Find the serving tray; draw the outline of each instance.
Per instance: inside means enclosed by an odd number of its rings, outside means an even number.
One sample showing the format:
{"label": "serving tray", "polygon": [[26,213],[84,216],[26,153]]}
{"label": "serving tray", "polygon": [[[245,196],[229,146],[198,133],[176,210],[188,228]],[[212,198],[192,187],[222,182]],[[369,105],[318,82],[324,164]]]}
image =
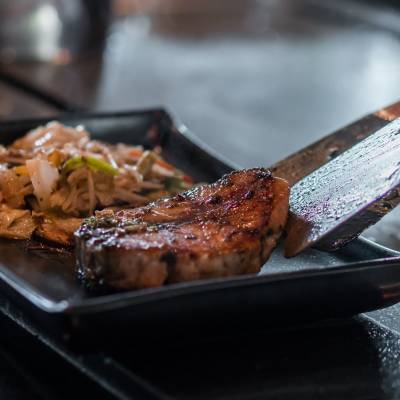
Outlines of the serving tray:
{"label": "serving tray", "polygon": [[[112,337],[122,341],[135,335],[156,336],[160,334],[186,337],[188,330],[202,336],[210,334],[209,326],[213,326],[213,332],[245,325],[249,327],[275,325],[279,323],[285,325],[324,318],[347,316],[388,306],[400,300],[400,253],[375,244],[365,239],[358,239],[343,249],[334,253],[325,253],[312,249],[291,260],[283,258],[281,248],[277,249],[258,275],[208,280],[166,286],[159,288],[104,295],[88,293],[76,279],[74,259],[70,253],[44,251],[22,242],[0,240],[0,282],[2,291],[55,336],[76,344],[104,345]],[[230,163],[217,157],[213,152],[191,135],[183,125],[175,123],[163,109],[145,111],[105,114],[80,114],[59,118],[64,123],[70,125],[84,125],[96,138],[108,141],[141,144],[147,147],[162,146],[165,158],[199,181],[213,181],[236,167]],[[7,143],[49,120],[32,120],[0,123],[1,143]]]}

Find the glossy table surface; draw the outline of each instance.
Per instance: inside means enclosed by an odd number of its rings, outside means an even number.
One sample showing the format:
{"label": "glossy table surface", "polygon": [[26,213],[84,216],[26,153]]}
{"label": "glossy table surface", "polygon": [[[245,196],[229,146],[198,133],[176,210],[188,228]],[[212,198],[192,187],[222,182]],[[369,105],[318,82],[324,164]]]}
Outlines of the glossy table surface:
{"label": "glossy table surface", "polygon": [[[0,60],[0,116],[2,120],[51,115],[56,116],[71,107],[95,110],[122,110],[163,106],[170,110],[199,137],[215,150],[242,166],[269,165],[294,151],[360,117],[400,99],[400,9],[395,8],[395,2],[319,1],[272,1],[242,0],[230,2],[168,0],[164,2],[116,2],[115,14],[128,14],[114,18],[103,47],[66,63],[15,59]],[[195,344],[190,349],[174,344],[155,350],[150,349],[116,354],[127,366],[174,398],[185,399],[260,399],[345,398],[363,399],[400,397],[400,310],[396,306],[365,317],[278,332],[236,333],[210,343]],[[48,366],[41,367],[23,356],[19,343],[31,343],[21,332],[21,337],[4,336],[0,348],[0,390],[10,398],[41,398],[68,397],[60,380],[48,373]],[[390,224],[389,242],[398,244],[396,220],[379,224],[373,235],[386,235]],[[368,322],[371,316],[379,321],[381,328]],[[5,318],[0,325],[12,331]]]}

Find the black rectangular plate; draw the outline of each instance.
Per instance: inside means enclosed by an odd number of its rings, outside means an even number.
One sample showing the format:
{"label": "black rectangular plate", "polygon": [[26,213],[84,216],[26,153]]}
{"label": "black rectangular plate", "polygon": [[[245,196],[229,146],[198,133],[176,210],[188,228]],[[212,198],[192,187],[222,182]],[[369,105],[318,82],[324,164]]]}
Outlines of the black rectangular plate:
{"label": "black rectangular plate", "polygon": [[[76,279],[73,257],[67,254],[27,250],[26,242],[0,240],[0,279],[3,291],[44,326],[59,337],[77,342],[104,343],[105,339],[117,335],[120,340],[133,335],[158,335],[161,328],[164,335],[174,335],[191,330],[202,336],[211,324],[214,330],[231,328],[238,324],[253,327],[257,325],[267,326],[279,322],[285,325],[322,318],[354,315],[361,312],[382,308],[400,300],[400,254],[363,239],[358,239],[341,251],[327,253],[311,250],[291,260],[283,259],[279,247],[258,275],[200,281],[189,283],[169,285],[159,288],[104,295],[88,294]],[[183,125],[176,125],[164,110],[145,111],[108,114],[76,114],[60,118],[63,123],[70,125],[82,124],[97,138],[107,141],[141,144],[147,147],[161,145],[165,157],[198,181],[213,181],[234,168],[215,156],[206,146],[193,137]],[[0,123],[0,142],[9,143],[29,130],[47,122],[46,119]]]}

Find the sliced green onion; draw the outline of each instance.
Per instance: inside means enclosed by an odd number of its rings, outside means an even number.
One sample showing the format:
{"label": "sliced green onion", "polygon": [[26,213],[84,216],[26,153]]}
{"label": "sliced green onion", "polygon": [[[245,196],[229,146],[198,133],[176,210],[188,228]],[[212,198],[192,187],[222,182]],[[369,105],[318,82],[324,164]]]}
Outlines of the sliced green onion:
{"label": "sliced green onion", "polygon": [[81,156],[74,156],[65,162],[63,169],[63,172],[67,173],[71,171],[84,165],[84,161]]}
{"label": "sliced green onion", "polygon": [[87,164],[93,171],[97,171],[105,173],[105,174],[116,175],[119,173],[118,169],[112,166],[112,165],[105,161],[96,157],[88,156],[90,157],[85,157],[85,160]]}
{"label": "sliced green onion", "polygon": [[101,172],[106,174],[115,175],[119,173],[118,169],[113,167],[112,165],[103,160],[96,157],[89,156],[89,157],[76,156],[69,159],[64,165],[63,172],[67,173],[82,166],[87,165],[91,170]]}
{"label": "sliced green onion", "polygon": [[183,181],[182,178],[178,177],[166,177],[164,181],[165,183],[166,189],[170,191],[175,190],[184,190],[189,188],[190,186]]}

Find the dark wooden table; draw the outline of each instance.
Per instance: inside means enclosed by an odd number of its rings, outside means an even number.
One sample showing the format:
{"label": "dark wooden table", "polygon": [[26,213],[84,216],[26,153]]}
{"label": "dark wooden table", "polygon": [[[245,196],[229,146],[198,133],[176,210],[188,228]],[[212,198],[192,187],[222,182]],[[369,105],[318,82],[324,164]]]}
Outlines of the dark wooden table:
{"label": "dark wooden table", "polygon": [[[400,11],[386,2],[324,1],[285,1],[279,2],[248,0],[215,2],[198,0],[189,2],[168,0],[157,7],[132,5],[128,16],[113,20],[103,50],[84,54],[66,65],[17,60],[11,63],[0,63],[0,120],[58,115],[80,109],[101,110],[124,110],[164,105],[210,146],[233,161],[244,166],[269,165],[297,149],[369,112],[400,99]],[[173,397],[185,399],[231,399],[386,398],[400,397],[399,334],[399,310],[395,308],[371,314],[392,331],[371,326],[366,317],[303,328],[287,332],[232,336],[219,342],[198,345],[188,351],[165,349],[156,354],[116,355],[141,376],[153,381]],[[13,334],[6,334],[0,349],[0,389],[7,398],[44,398],[67,397],[74,392],[67,382],[74,376],[85,394],[98,390],[85,380],[81,381],[73,371],[17,330]],[[9,320],[4,319],[1,326],[8,332],[14,332]],[[51,362],[66,376],[61,379],[51,370]],[[96,396],[106,396],[106,391],[99,390]],[[42,353],[45,365],[37,361]]]}

